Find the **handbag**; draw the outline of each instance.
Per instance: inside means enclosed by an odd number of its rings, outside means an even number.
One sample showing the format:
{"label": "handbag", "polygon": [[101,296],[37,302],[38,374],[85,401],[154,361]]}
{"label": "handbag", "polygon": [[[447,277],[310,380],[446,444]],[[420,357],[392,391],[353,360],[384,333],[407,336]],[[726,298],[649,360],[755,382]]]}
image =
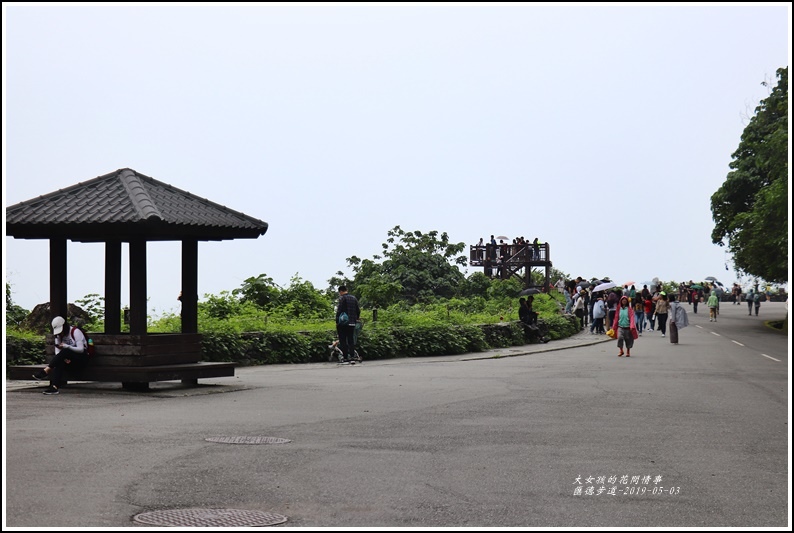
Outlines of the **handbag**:
{"label": "handbag", "polygon": [[610,338],[615,339],[616,337],[617,336],[615,331],[611,328],[605,333],[610,337]]}
{"label": "handbag", "polygon": [[338,320],[338,325],[345,326],[349,325],[349,318],[347,314],[348,313],[342,312],[339,317]]}

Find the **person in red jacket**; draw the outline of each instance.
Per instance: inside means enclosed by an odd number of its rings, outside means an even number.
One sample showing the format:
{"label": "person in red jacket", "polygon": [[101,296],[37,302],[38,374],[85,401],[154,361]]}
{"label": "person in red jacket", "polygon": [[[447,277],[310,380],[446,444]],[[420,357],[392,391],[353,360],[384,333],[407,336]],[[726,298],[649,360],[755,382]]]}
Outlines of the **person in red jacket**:
{"label": "person in red jacket", "polygon": [[617,335],[617,342],[619,350],[618,357],[623,356],[624,352],[623,347],[625,343],[627,357],[631,356],[630,351],[633,346],[635,334],[637,334],[635,318],[635,314],[629,303],[629,298],[626,296],[621,296],[612,326]]}

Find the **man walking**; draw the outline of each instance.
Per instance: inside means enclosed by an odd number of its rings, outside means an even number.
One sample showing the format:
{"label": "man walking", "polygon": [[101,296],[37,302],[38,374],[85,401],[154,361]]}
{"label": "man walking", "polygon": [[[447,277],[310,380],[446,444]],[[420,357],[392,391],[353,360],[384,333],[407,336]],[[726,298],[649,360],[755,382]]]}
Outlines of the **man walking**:
{"label": "man walking", "polygon": [[355,363],[354,357],[355,349],[355,328],[360,315],[359,303],[353,295],[349,294],[345,285],[341,285],[338,290],[340,296],[337,307],[336,316],[337,331],[340,342],[340,348],[343,354],[344,362]]}

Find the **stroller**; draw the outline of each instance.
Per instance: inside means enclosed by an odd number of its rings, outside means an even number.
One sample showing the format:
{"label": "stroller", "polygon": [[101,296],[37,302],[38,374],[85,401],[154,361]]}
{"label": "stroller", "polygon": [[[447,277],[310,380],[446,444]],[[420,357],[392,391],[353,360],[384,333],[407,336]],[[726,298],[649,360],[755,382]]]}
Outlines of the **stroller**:
{"label": "stroller", "polygon": [[[331,362],[335,360],[340,364],[348,364],[344,360],[344,354],[339,347],[339,340],[337,339],[328,346],[329,352],[329,357],[328,361]],[[357,343],[358,335],[364,324],[359,320],[356,324],[353,338],[354,346]],[[363,362],[362,358],[354,347],[352,359],[349,364],[364,363]]]}

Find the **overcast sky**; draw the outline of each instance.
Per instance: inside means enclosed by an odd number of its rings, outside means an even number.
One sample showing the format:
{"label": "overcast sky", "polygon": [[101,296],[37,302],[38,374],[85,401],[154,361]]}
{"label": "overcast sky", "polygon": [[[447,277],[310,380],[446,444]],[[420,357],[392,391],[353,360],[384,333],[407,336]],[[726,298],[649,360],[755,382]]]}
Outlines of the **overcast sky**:
{"label": "overcast sky", "polygon": [[[724,249],[711,243],[710,197],[723,183],[744,128],[775,82],[776,69],[789,65],[791,54],[790,4],[705,5],[371,4],[288,5],[268,4],[101,5],[3,3],[3,198],[6,207],[125,167],[269,223],[269,230],[262,238],[199,243],[199,296],[238,288],[246,278],[264,273],[284,288],[296,274],[322,290],[351,255],[368,258],[379,252],[390,228],[447,232],[452,241],[472,244],[493,234],[549,241],[553,266],[569,275],[641,282],[652,279],[686,281],[715,276],[727,285],[737,280]],[[6,238],[2,261],[15,303],[29,309],[49,300],[48,241]],[[178,310],[180,244],[148,244],[149,314]],[[69,302],[103,291],[104,245],[68,242]],[[126,244],[122,304],[129,303]]]}

